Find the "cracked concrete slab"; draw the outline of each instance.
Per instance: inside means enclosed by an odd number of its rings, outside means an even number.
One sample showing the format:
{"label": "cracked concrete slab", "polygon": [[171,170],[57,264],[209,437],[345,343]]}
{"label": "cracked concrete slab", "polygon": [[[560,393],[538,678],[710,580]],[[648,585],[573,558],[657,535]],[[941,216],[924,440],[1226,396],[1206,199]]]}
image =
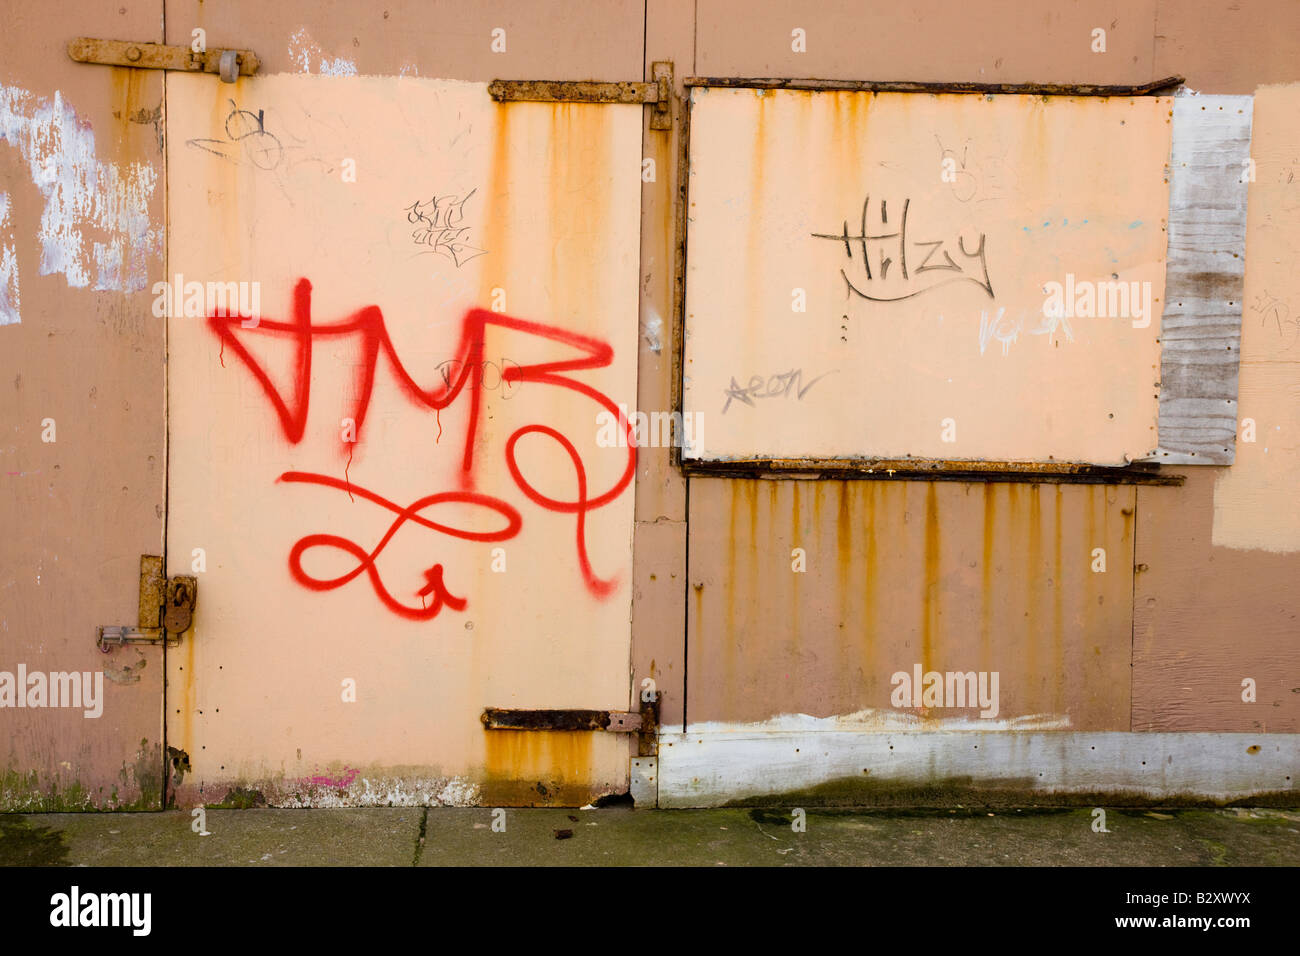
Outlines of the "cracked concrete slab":
{"label": "cracked concrete slab", "polygon": [[279,809],[206,810],[206,837],[191,829],[197,821],[188,811],[141,813],[0,815],[0,865],[177,866],[274,866],[319,865],[411,866],[423,807],[393,809],[283,810]]}

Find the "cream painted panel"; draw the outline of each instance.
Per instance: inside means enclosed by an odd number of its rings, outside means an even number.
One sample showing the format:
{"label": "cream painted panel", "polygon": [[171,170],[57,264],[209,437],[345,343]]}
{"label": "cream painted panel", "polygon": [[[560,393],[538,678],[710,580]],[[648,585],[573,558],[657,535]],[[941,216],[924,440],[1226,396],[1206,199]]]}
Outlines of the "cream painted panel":
{"label": "cream painted panel", "polygon": [[1300,142],[1295,110],[1300,106],[1300,84],[1264,86],[1256,92],[1252,157],[1257,165],[1249,190],[1246,251],[1247,255],[1239,385],[1237,454],[1234,466],[1219,473],[1214,492],[1213,544],[1220,547],[1287,553],[1300,552],[1300,510],[1296,506],[1297,470],[1300,466],[1300,283],[1294,264],[1300,247],[1300,187],[1296,180]]}
{"label": "cream painted panel", "polygon": [[[1119,466],[1156,448],[1160,313],[1164,277],[1170,99],[840,93],[695,88],[692,95],[684,407],[696,417],[696,441],[686,454],[699,459],[905,457],[1084,462]],[[1066,314],[1048,317],[1051,283],[1058,283]],[[1138,293],[1126,304],[1112,282]]]}
{"label": "cream painted panel", "polygon": [[[629,449],[598,445],[598,412],[635,404],[641,111],[639,107],[492,103],[483,84],[418,79],[278,75],[229,85],[173,74],[166,87],[170,186],[169,274],[191,282],[259,282],[260,320],[173,315],[169,321],[170,573],[189,573],[196,548],[205,560],[195,627],[169,665],[168,737],[192,762],[180,800],[216,800],[238,787],[258,789],[271,803],[383,802],[385,790],[396,802],[561,802],[627,784],[627,741],[614,735],[487,733],[478,720],[484,707],[625,709],[628,695],[632,495]],[[347,681],[355,681],[356,703],[344,702]]]}

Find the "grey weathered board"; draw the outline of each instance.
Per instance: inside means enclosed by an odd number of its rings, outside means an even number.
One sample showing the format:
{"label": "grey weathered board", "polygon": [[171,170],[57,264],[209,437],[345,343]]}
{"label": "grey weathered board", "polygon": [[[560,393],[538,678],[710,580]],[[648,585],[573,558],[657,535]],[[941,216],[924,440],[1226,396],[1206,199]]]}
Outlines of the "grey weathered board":
{"label": "grey weathered board", "polygon": [[1235,456],[1238,368],[1244,282],[1248,176],[1253,96],[1179,96],[1174,101],[1166,289],[1161,335],[1162,354],[1159,411],[1159,447],[1150,460],[1166,464],[1231,465]]}

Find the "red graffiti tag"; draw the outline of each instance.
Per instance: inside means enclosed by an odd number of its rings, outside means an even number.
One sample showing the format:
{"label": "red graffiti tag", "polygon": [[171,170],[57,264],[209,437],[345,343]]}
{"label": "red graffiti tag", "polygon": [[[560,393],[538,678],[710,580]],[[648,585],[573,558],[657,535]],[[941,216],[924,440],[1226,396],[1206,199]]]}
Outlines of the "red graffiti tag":
{"label": "red graffiti tag", "polygon": [[[403,525],[409,521],[456,538],[478,541],[497,541],[510,539],[518,533],[523,520],[517,510],[496,498],[470,492],[450,492],[426,496],[404,508],[360,486],[324,475],[287,471],[279,477],[279,481],[309,483],[348,491],[388,509],[398,516],[376,546],[369,552],[349,539],[332,534],[313,534],[300,539],[294,546],[288,558],[291,572],[297,581],[309,589],[320,591],[331,590],[346,584],[364,571],[369,575],[372,586],[385,605],[401,616],[413,619],[430,619],[436,616],[444,605],[460,611],[467,607],[467,601],[451,594],[444,585],[442,564],[435,564],[425,571],[427,585],[416,593],[423,601],[420,607],[408,606],[397,600],[384,586],[376,566],[376,559]],[[424,518],[418,512],[444,502],[459,502],[488,508],[506,518],[506,527],[498,531],[480,532],[460,529]],[[301,557],[308,549],[323,546],[334,547],[355,557],[359,562],[353,570],[336,578],[324,579],[310,577],[302,567]],[[432,594],[434,603],[426,606],[422,599]]]}
{"label": "red graffiti tag", "polygon": [[[608,396],[588,384],[559,373],[607,367],[614,361],[612,347],[596,338],[478,308],[465,312],[454,357],[441,365],[440,385],[423,389],[401,363],[378,306],[368,305],[337,322],[317,324],[311,318],[311,283],[303,277],[295,286],[291,320],[262,319],[253,329],[244,327],[240,316],[209,315],[208,324],[219,338],[223,354],[228,346],[244,363],[267,395],[289,442],[296,444],[304,437],[309,409],[313,343],[319,338],[358,337],[360,353],[356,400],[352,416],[356,438],[360,440],[374,385],[377,367],[382,356],[406,396],[414,403],[441,412],[467,390],[470,404],[461,467],[462,492],[427,496],[404,509],[347,481],[290,472],[280,480],[309,481],[357,493],[399,515],[376,550],[367,552],[352,541],[331,535],[312,535],[298,542],[290,556],[290,569],[299,583],[319,591],[339,587],[365,571],[384,604],[403,616],[424,619],[434,617],[444,605],[461,611],[467,603],[446,591],[441,564],[426,570],[427,585],[418,596],[432,595],[435,603],[417,609],[396,600],[381,584],[373,560],[404,522],[411,521],[457,536],[468,536],[418,517],[417,511],[443,501],[455,500],[487,506],[510,518],[509,530],[496,537],[469,540],[502,540],[516,535],[521,521],[518,512],[498,499],[473,494],[474,448],[480,418],[486,329],[491,326],[539,337],[577,350],[574,357],[512,367],[501,372],[504,382],[553,385],[583,395],[613,415],[627,433],[628,462],[614,485],[593,496],[587,486],[587,470],[577,448],[556,429],[540,423],[521,426],[510,435],[505,446],[506,464],[515,483],[527,498],[547,510],[575,515],[575,546],[584,583],[593,595],[604,597],[617,587],[617,579],[600,579],[591,568],[586,545],[586,515],[619,497],[632,482],[636,461],[634,426]],[[555,440],[571,459],[577,480],[577,497],[568,502],[543,495],[521,472],[514,448],[521,437],[536,433]],[[289,338],[296,348],[292,394],[287,399],[274,385],[267,371],[240,339],[239,334]],[[325,581],[308,577],[299,560],[306,549],[327,544],[357,557],[358,566],[345,576]]]}

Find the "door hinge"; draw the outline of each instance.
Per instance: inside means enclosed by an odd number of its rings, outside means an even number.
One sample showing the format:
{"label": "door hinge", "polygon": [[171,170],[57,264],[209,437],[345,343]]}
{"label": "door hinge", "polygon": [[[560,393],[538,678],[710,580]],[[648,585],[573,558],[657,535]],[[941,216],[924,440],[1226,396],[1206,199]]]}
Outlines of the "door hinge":
{"label": "door hinge", "polygon": [[260,67],[260,60],[253,51],[234,49],[211,49],[196,53],[189,47],[83,37],[69,41],[68,54],[75,61],[93,64],[219,74],[223,82],[232,83],[240,76],[248,76],[256,73]]}
{"label": "door hinge", "polygon": [[673,65],[672,61],[657,61],[652,64],[652,80],[648,82],[568,81],[494,80],[488,86],[490,96],[497,102],[554,102],[628,104],[646,104],[652,107],[650,129],[669,131],[672,127]]}
{"label": "door hinge", "polygon": [[658,723],[659,705],[657,693],[652,700],[642,700],[640,712],[573,709],[527,709],[485,708],[480,719],[486,729],[496,731],[600,731],[638,735],[638,754],[654,754]]}
{"label": "door hinge", "polygon": [[165,644],[170,647],[179,644],[181,635],[190,628],[197,597],[197,579],[193,576],[164,577],[162,556],[141,555],[138,616],[139,623],[135,626],[115,625],[97,627],[97,646],[106,653],[114,647],[130,644]]}

